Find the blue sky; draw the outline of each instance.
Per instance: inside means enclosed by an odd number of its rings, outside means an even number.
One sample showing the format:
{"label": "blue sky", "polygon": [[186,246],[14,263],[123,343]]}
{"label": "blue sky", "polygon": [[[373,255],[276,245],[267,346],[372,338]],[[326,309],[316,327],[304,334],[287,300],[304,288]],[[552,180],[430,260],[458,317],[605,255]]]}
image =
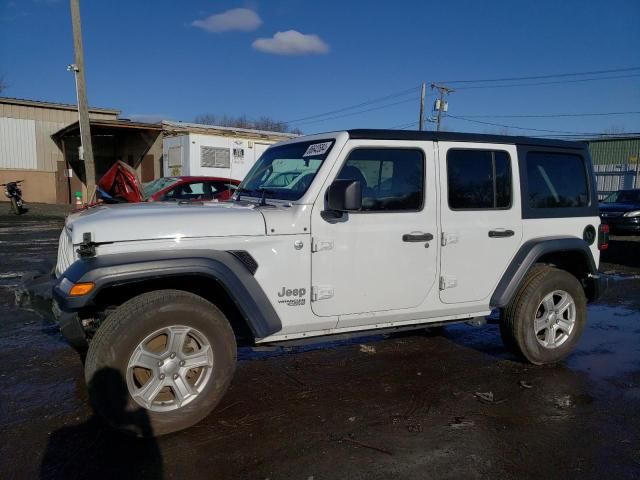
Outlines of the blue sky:
{"label": "blue sky", "polygon": [[[179,1],[83,0],[82,5],[86,69],[90,105],[122,109],[123,116],[137,119],[160,118],[191,121],[200,113],[256,116],[267,115],[288,122],[416,88],[382,102],[328,116],[291,124],[308,133],[350,127],[390,127],[418,120],[418,86],[422,81],[471,80],[581,72],[640,66],[640,4],[639,0],[425,1],[376,2],[369,0],[266,0],[249,2],[201,0]],[[5,96],[74,103],[75,97],[73,77],[64,69],[73,59],[69,6],[66,0],[0,0],[0,70],[8,87]],[[530,115],[640,111],[640,76],[625,78],[511,88],[460,89],[449,97],[449,114],[457,116],[484,115]],[[640,132],[640,115],[540,118],[470,117],[477,121],[559,131],[598,132],[611,129]],[[443,121],[447,130],[505,132],[505,128],[449,118]],[[640,70],[600,76],[640,75]],[[508,129],[508,133],[541,134],[534,131]],[[373,108],[377,110],[338,118],[334,117]],[[550,80],[575,80],[583,77],[563,77]],[[433,103],[433,92],[428,91],[428,107]]]}

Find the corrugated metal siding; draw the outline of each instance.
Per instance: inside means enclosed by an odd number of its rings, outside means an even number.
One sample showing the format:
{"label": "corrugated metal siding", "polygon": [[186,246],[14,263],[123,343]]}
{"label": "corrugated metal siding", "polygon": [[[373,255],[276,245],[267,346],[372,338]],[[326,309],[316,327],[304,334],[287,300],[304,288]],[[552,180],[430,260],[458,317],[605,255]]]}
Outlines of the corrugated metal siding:
{"label": "corrugated metal siding", "polygon": [[617,139],[590,141],[589,144],[590,153],[594,164],[599,164],[603,165],[616,164],[620,165],[625,164],[633,164],[640,161],[640,138],[635,139]]}
{"label": "corrugated metal siding", "polygon": [[0,118],[0,168],[11,169],[37,169],[38,166],[36,148],[36,135],[35,120],[30,120],[7,118]]}
{"label": "corrugated metal siding", "polygon": [[640,168],[640,164],[595,164],[594,169],[597,185],[598,195],[601,200],[617,190],[640,188],[640,177],[639,172]]}
{"label": "corrugated metal siding", "polygon": [[589,142],[589,147],[594,166],[599,198],[601,199],[613,192],[623,189],[640,188],[640,138],[625,138],[621,139],[594,140]]}
{"label": "corrugated metal siding", "polygon": [[50,136],[65,126],[58,123],[52,122],[36,121],[36,138],[38,169],[49,172],[55,172],[57,169],[57,161],[65,161],[62,152]]}

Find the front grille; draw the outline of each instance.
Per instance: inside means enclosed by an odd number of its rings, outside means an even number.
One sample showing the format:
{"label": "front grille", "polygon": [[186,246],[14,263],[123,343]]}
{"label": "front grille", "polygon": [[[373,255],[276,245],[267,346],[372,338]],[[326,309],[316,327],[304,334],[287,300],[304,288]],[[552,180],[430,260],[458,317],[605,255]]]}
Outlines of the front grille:
{"label": "front grille", "polygon": [[60,277],[64,272],[75,260],[70,232],[64,227],[60,235],[58,250],[57,262],[55,270],[56,277]]}

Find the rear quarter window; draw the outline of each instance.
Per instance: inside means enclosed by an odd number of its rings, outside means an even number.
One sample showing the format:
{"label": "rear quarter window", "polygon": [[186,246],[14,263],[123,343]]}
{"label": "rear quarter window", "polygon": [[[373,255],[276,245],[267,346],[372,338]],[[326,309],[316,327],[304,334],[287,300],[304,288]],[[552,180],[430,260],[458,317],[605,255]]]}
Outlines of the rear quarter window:
{"label": "rear quarter window", "polygon": [[528,202],[530,208],[567,208],[584,207],[589,204],[589,191],[584,159],[580,155],[548,152],[529,152],[526,157],[528,185]]}
{"label": "rear quarter window", "polygon": [[522,206],[523,218],[560,218],[598,216],[598,204],[596,196],[595,182],[589,155],[586,150],[556,150],[551,148],[518,146],[518,151],[521,182]]}

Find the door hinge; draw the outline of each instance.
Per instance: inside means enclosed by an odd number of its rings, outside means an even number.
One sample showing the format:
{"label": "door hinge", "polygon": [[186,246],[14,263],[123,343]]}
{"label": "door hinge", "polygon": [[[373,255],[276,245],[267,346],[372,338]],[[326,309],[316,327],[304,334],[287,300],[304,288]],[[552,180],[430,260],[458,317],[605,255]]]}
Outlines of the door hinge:
{"label": "door hinge", "polygon": [[334,244],[333,241],[327,240],[319,240],[313,237],[312,242],[312,249],[311,247],[312,252],[316,252],[324,250],[329,250],[333,249]]}
{"label": "door hinge", "polygon": [[443,290],[456,287],[457,285],[457,279],[456,277],[448,276],[441,276],[440,279],[440,286],[439,284],[440,290]]}
{"label": "door hinge", "polygon": [[451,244],[458,243],[459,238],[457,233],[448,233],[442,232],[441,237],[441,245],[444,246]]}
{"label": "door hinge", "polygon": [[327,299],[334,297],[334,291],[333,287],[329,286],[312,286],[311,293],[311,301],[315,301]]}

